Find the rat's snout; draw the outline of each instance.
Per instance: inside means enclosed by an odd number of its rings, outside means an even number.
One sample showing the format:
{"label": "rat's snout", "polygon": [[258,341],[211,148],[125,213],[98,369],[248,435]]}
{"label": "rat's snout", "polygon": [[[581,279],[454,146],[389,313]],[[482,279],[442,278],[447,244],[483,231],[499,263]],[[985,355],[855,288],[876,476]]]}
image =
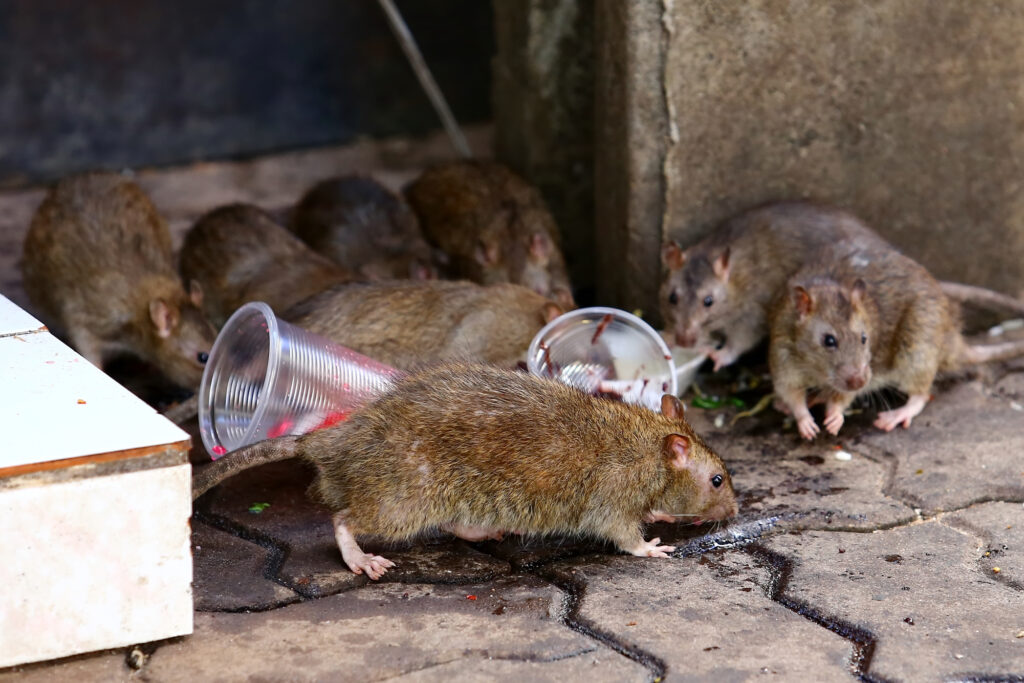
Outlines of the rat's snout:
{"label": "rat's snout", "polygon": [[697,330],[691,326],[684,330],[676,330],[675,335],[676,343],[680,346],[686,348],[691,348],[697,345]]}
{"label": "rat's snout", "polygon": [[840,374],[841,381],[847,390],[854,391],[861,389],[866,385],[870,379],[870,367],[866,361],[859,366],[844,368]]}

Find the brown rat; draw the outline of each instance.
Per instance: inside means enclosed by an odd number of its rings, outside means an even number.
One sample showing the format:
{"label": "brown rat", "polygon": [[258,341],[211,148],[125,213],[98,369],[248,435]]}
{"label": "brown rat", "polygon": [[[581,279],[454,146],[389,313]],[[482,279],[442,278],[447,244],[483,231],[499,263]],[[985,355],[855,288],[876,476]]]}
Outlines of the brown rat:
{"label": "brown rat", "polygon": [[272,218],[270,214],[255,206],[243,204],[233,204],[212,210],[201,217],[186,235],[179,257],[179,268],[184,279],[199,281],[205,294],[203,308],[214,323],[219,326],[241,305],[250,301],[264,301],[275,310],[282,310],[333,285],[353,280],[352,274],[313,250]]}
{"label": "brown rat", "polygon": [[438,165],[428,169],[405,190],[407,199],[418,216],[426,238],[449,255],[454,276],[485,284],[508,282],[520,284],[554,300],[567,310],[575,307],[563,257],[560,250],[558,228],[538,191],[506,167],[493,162],[462,160]]}
{"label": "brown rat", "polygon": [[906,428],[929,400],[936,373],[954,371],[970,364],[1024,355],[1024,341],[970,347],[960,333],[958,309],[944,294],[941,286],[921,265],[889,248],[851,249],[833,251],[819,264],[809,264],[791,278],[788,289],[780,294],[772,311],[769,359],[777,398],[795,416],[801,436],[811,440],[819,430],[807,407],[807,390],[819,388],[825,401],[825,428],[836,435],[844,422],[843,412],[857,396],[891,386],[909,395],[905,406],[880,413],[874,424],[887,432],[901,424]]}
{"label": "brown rat", "polygon": [[430,368],[399,380],[392,390],[338,425],[300,436],[268,440],[228,455],[198,472],[193,479],[194,499],[235,472],[266,462],[299,456],[315,464],[318,475],[310,491],[332,511],[337,541],[344,561],[353,571],[377,580],[394,563],[362,552],[354,537],[366,534],[399,541],[430,531],[443,530],[474,542],[509,532],[537,534],[578,534],[610,541],[619,549],[637,556],[664,557],[675,548],[644,540],[641,522],[654,520],[715,521],[735,516],[737,509],[731,479],[722,461],[686,423],[679,400],[665,394],[661,414],[636,406],[590,396],[556,381],[482,365],[453,364]]}
{"label": "brown rat", "polygon": [[662,248],[663,278],[659,298],[664,325],[680,346],[697,348],[711,356],[717,369],[732,363],[768,335],[768,309],[789,278],[816,252],[842,242],[865,247],[886,245],[885,241],[852,214],[838,209],[806,202],[780,202],[755,208],[731,218],[698,243],[684,250],[671,241]]}
{"label": "brown rat", "polygon": [[381,362],[406,370],[439,360],[481,361],[511,367],[523,358],[535,334],[548,322],[563,312],[560,307],[531,290],[508,283],[483,286],[468,281],[400,281],[339,285],[304,301],[281,314],[283,318],[311,332],[319,334]]}
{"label": "brown rat", "polygon": [[67,337],[71,345],[88,360],[97,365],[114,352],[129,352],[155,365],[172,381],[188,389],[197,387],[216,332],[200,310],[203,290],[193,281],[187,294],[175,269],[169,230],[148,197],[138,186],[120,175],[109,173],[89,173],[63,179],[53,187],[35,213],[24,244],[23,267],[25,289],[43,320]]}
{"label": "brown rat", "polygon": [[[787,201],[760,206],[731,218],[698,243],[684,250],[672,241],[662,247],[663,278],[659,298],[664,327],[682,347],[694,347],[710,355],[717,370],[732,363],[768,335],[768,317],[771,306],[789,278],[808,262],[821,259],[819,251],[846,248],[894,248],[856,216],[837,208],[800,201]],[[1024,302],[979,287],[943,282],[940,288],[953,300],[1024,313]]]}
{"label": "brown rat", "polygon": [[423,236],[416,216],[403,199],[372,178],[364,176],[343,176],[322,181],[309,190],[295,207],[290,224],[291,230],[314,249],[364,280],[411,279],[437,279],[439,270],[433,261],[433,253]]}

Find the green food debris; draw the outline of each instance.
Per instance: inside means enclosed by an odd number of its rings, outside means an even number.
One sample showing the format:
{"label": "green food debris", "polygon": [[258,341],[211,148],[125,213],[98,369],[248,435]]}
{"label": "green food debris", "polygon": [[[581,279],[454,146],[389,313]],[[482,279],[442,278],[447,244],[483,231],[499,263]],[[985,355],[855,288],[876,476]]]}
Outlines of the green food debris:
{"label": "green food debris", "polygon": [[705,409],[715,409],[721,407],[722,401],[706,397],[707,396],[695,396],[692,400],[692,405],[698,408]]}
{"label": "green food debris", "polygon": [[741,399],[737,397],[730,397],[727,399],[727,403],[741,410],[746,408],[746,403]]}
{"label": "green food debris", "polygon": [[248,509],[249,512],[255,514],[260,514],[266,509],[270,507],[270,503],[263,502],[261,503],[253,503]]}

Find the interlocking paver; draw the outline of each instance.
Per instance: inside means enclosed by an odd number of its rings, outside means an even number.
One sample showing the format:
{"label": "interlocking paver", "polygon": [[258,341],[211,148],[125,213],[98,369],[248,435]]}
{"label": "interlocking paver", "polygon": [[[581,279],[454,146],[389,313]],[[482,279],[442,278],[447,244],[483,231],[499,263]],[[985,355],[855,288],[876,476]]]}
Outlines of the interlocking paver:
{"label": "interlocking paver", "polygon": [[877,451],[892,454],[897,461],[891,494],[917,506],[926,514],[957,509],[978,501],[993,500],[1024,500],[1024,465],[1017,455],[1024,452],[1024,413],[1013,408],[1009,398],[991,395],[980,382],[965,382],[940,392],[908,430],[898,429],[891,433],[869,432],[862,436],[863,444]]}
{"label": "interlocking paver", "polygon": [[201,611],[261,610],[280,606],[299,600],[299,595],[265,576],[270,553],[268,549],[193,520],[192,527],[193,579],[193,592],[195,608]]}
{"label": "interlocking paver", "polygon": [[873,461],[854,446],[841,447],[823,440],[808,445],[786,434],[768,434],[760,436],[714,436],[709,439],[726,460],[737,492],[741,519],[781,514],[784,528],[867,530],[904,523],[916,518],[912,508],[884,493],[890,470],[889,464]]}
{"label": "interlocking paver", "polygon": [[979,551],[979,564],[994,579],[1005,581],[1024,590],[1024,503],[995,502],[982,504],[942,517],[942,522],[951,526],[977,535],[983,544]]}
{"label": "interlocking paver", "polygon": [[776,536],[764,542],[766,546],[788,558],[793,568],[782,595],[805,604],[825,619],[865,628],[876,639],[872,658],[867,664],[867,673],[887,679],[913,681],[986,675],[993,676],[1024,673],[1024,640],[1014,636],[1024,628],[1024,592],[993,580],[977,562],[983,545],[979,538],[933,520],[870,534],[814,531]]}
{"label": "interlocking paver", "polygon": [[[493,671],[496,680],[559,679],[576,663],[592,681],[646,680],[648,672],[641,666],[561,624],[558,617],[565,596],[559,590],[528,576],[469,586],[381,584],[257,614],[198,613],[193,637],[161,646],[146,665],[145,676],[151,680],[379,680],[411,673],[411,680],[436,680],[439,674],[461,672],[462,677],[480,679],[479,671]],[[507,663],[495,668],[492,660]]]}
{"label": "interlocking paver", "polygon": [[665,664],[667,680],[744,680],[764,674],[780,675],[780,680],[832,680],[850,675],[852,643],[804,618],[768,598],[765,591],[771,579],[770,570],[760,566],[748,555],[735,551],[726,551],[695,558],[671,559],[617,557],[597,561],[581,558],[552,565],[547,571],[557,580],[582,586],[578,619],[615,639],[625,647],[648,653]]}

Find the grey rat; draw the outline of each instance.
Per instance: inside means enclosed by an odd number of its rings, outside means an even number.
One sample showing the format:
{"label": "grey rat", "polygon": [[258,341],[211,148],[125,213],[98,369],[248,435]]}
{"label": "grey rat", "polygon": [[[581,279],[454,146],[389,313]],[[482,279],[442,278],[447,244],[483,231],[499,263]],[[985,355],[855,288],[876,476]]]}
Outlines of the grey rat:
{"label": "grey rat", "polygon": [[816,252],[843,241],[860,247],[885,246],[886,242],[852,214],[838,209],[806,202],[780,202],[754,208],[728,220],[699,242],[683,251],[675,242],[666,243],[662,250],[663,276],[659,299],[664,325],[680,346],[696,348],[710,355],[717,369],[729,365],[764,338],[768,331],[768,312],[776,296],[793,274]]}
{"label": "grey rat", "polygon": [[344,176],[324,180],[307,191],[295,208],[290,221],[291,230],[314,249],[364,280],[411,279],[436,279],[439,273],[432,250],[423,237],[416,216],[403,199],[372,178],[365,176]]}
{"label": "grey rat", "polygon": [[520,284],[554,300],[567,310],[575,307],[563,256],[560,250],[558,228],[538,191],[506,167],[493,162],[462,160],[433,166],[405,189],[406,197],[417,215],[427,239],[450,255],[452,275],[485,284],[508,282]]}
{"label": "grey rat", "polygon": [[464,360],[481,361],[511,367],[523,358],[535,334],[548,322],[564,312],[559,306],[531,290],[508,283],[483,286],[468,281],[400,281],[339,285],[306,300],[281,314],[283,318],[307,330],[321,335],[379,361],[401,369],[409,369],[440,360]]}
{"label": "grey rat", "polygon": [[168,379],[188,389],[197,387],[216,332],[199,308],[202,302],[202,288],[192,281],[187,294],[175,269],[169,229],[145,193],[134,182],[114,173],[89,173],[61,179],[48,193],[33,218],[25,240],[22,265],[26,292],[43,321],[67,337],[71,345],[89,361],[101,367],[104,359],[117,352],[129,352],[155,365]]}
{"label": "grey rat", "polygon": [[978,346],[969,345],[960,333],[958,306],[947,298],[938,282],[919,264],[890,248],[841,250],[829,254],[827,261],[808,264],[791,279],[787,289],[780,294],[772,311],[769,359],[776,396],[795,418],[802,437],[812,439],[819,430],[807,407],[807,390],[819,388],[825,401],[825,428],[836,435],[844,422],[843,412],[858,395],[893,386],[909,396],[905,406],[879,413],[874,425],[888,432],[900,424],[908,428],[930,399],[930,390],[937,373],[956,371],[967,365],[1024,355],[1024,341]]}
{"label": "grey rat", "polygon": [[275,310],[283,310],[333,285],[354,280],[353,274],[313,250],[273,219],[269,213],[255,206],[244,204],[233,204],[212,210],[200,217],[185,237],[179,257],[179,268],[183,277],[200,283],[205,294],[203,308],[214,323],[219,326],[241,305],[250,301],[264,301]]}
{"label": "grey rat", "polygon": [[[681,346],[697,348],[711,356],[717,370],[732,363],[768,335],[768,313],[776,297],[791,276],[811,260],[822,261],[829,250],[855,248],[895,248],[854,215],[837,208],[806,202],[791,201],[770,204],[754,208],[728,220],[701,241],[684,250],[672,241],[662,247],[663,278],[659,299],[664,326]],[[1024,302],[982,288],[954,283],[940,283],[943,290],[951,299],[1024,313]]]}
{"label": "grey rat", "polygon": [[637,556],[664,557],[675,548],[643,539],[642,521],[718,521],[736,515],[737,507],[730,477],[720,457],[699,438],[684,419],[683,408],[674,396],[664,395],[661,414],[636,406],[591,396],[555,381],[483,365],[453,364],[430,368],[400,379],[389,392],[353,414],[346,422],[301,436],[268,440],[232,453],[201,469],[193,478],[193,499],[240,470],[280,459],[300,457],[313,463],[318,474],[310,492],[332,511],[336,538],[343,559],[352,571],[377,579],[394,564],[383,557],[363,553],[355,538],[364,534],[401,541],[429,531],[444,530],[471,541],[500,536],[501,532],[584,535],[610,541],[619,549]]}

